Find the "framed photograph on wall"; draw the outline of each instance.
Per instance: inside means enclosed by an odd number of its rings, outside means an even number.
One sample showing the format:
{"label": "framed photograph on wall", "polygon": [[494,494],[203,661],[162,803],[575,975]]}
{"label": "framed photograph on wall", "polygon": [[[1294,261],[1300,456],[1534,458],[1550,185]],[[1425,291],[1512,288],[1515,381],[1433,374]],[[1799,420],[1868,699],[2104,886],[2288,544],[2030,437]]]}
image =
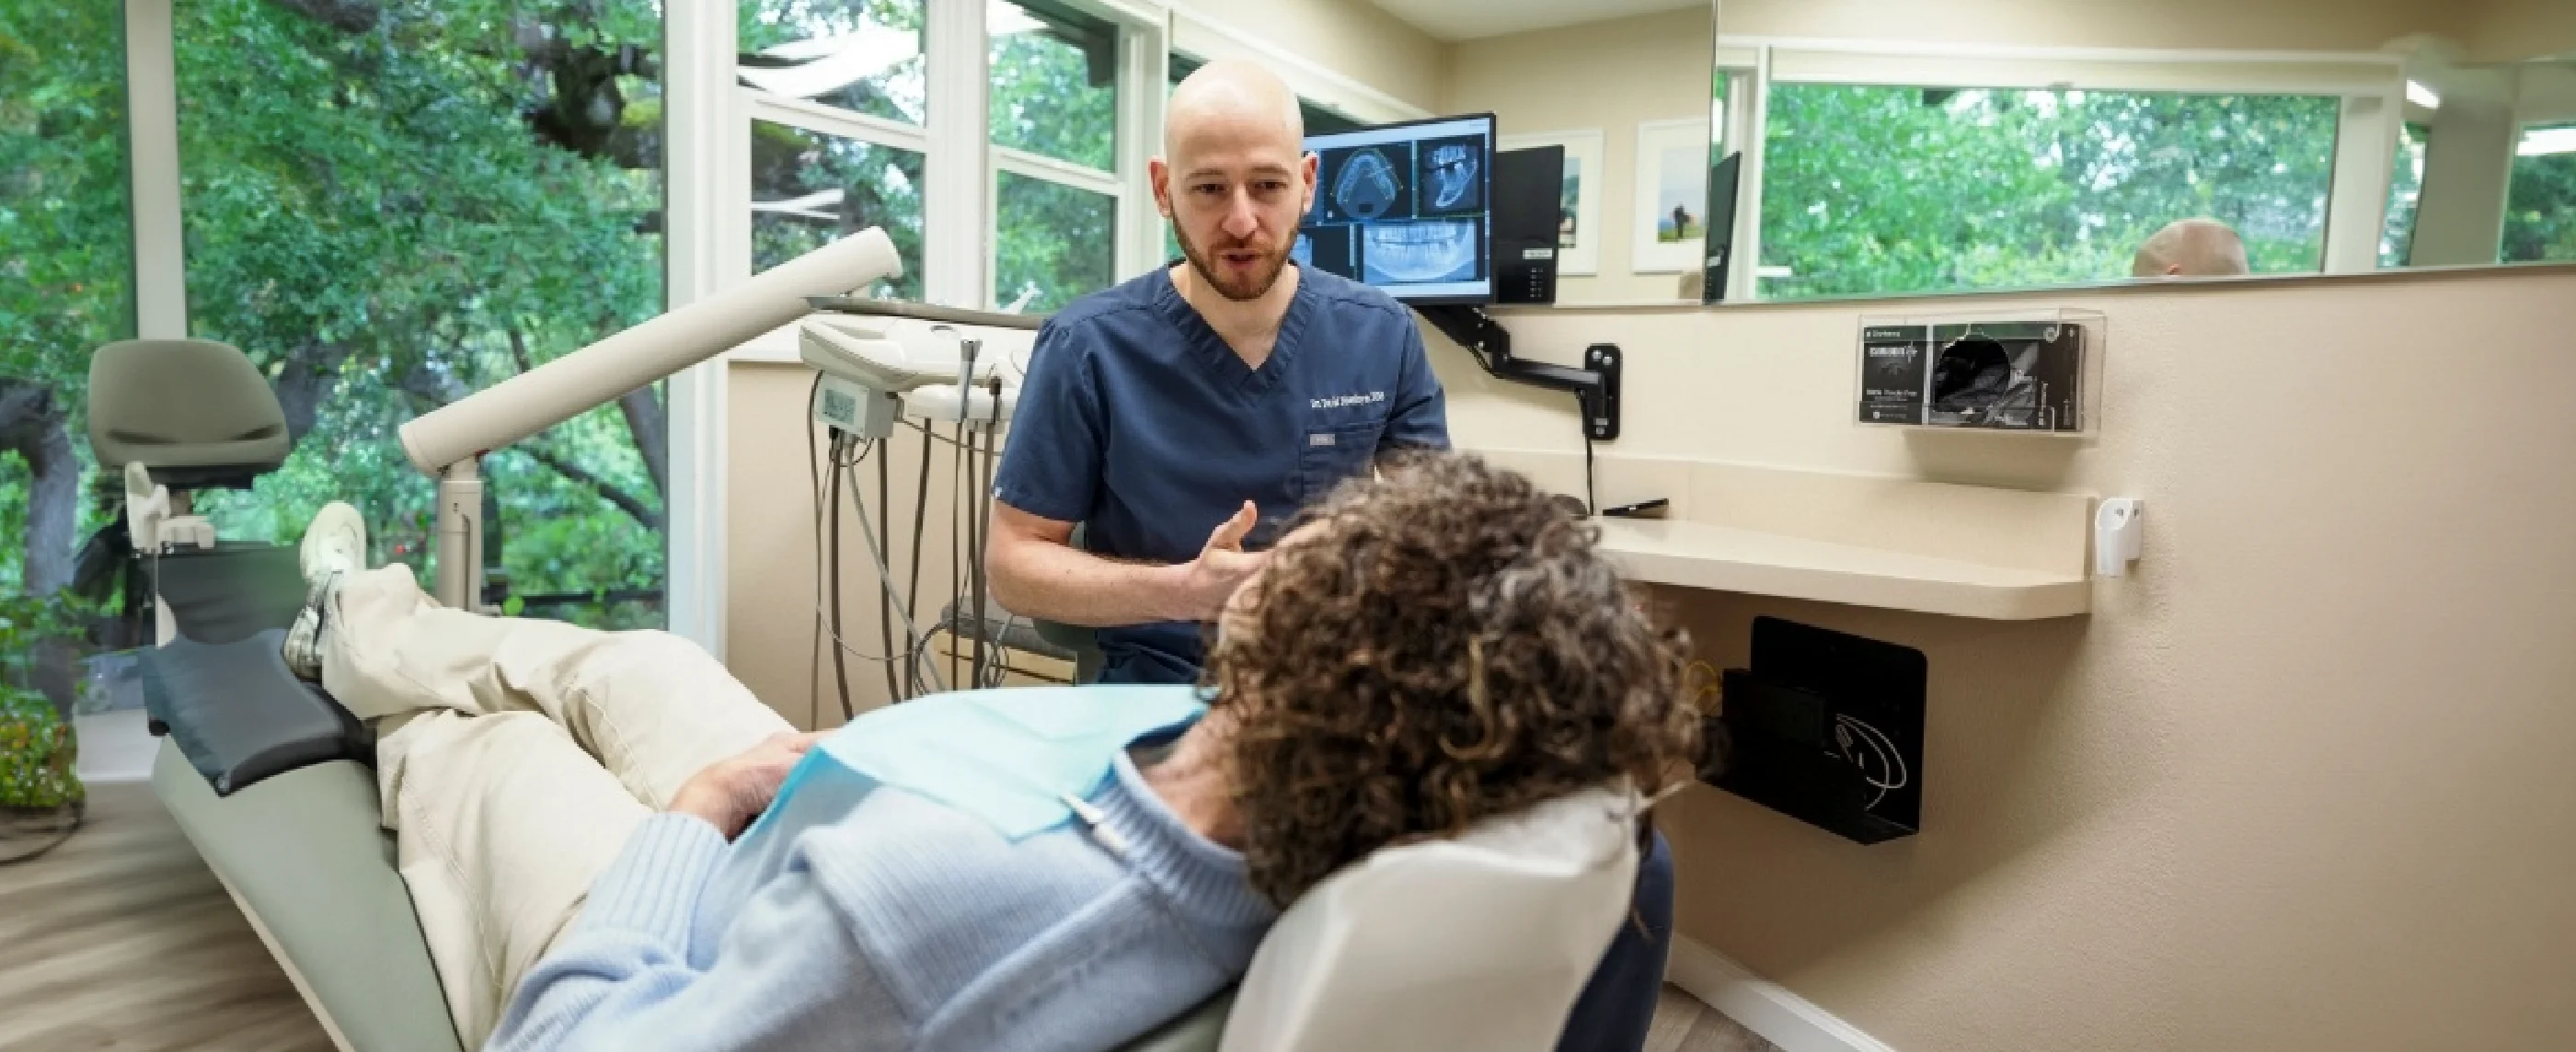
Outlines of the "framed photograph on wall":
{"label": "framed photograph on wall", "polygon": [[1587,276],[1597,274],[1601,234],[1599,213],[1603,163],[1603,132],[1594,130],[1524,134],[1498,137],[1498,151],[1555,145],[1564,148],[1564,178],[1559,226],[1558,275]]}
{"label": "framed photograph on wall", "polygon": [[1698,269],[1703,263],[1710,143],[1707,117],[1645,122],[1638,125],[1635,170],[1633,242],[1631,268],[1634,273],[1678,273]]}

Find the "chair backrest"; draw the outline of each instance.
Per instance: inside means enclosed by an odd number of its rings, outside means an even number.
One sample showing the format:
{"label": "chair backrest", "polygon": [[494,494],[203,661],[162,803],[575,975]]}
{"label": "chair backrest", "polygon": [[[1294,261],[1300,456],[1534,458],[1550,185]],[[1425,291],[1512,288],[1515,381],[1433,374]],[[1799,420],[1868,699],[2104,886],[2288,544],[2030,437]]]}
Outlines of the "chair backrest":
{"label": "chair backrest", "polygon": [[[1039,635],[1048,642],[1075,653],[1075,683],[1089,683],[1097,680],[1101,670],[1102,659],[1094,629],[1041,619],[1032,619],[1033,626]],[[1085,524],[1076,523],[1067,543],[1076,550],[1085,550]]]}
{"label": "chair backrest", "polygon": [[102,346],[92,356],[88,399],[90,443],[101,468],[120,470],[130,461],[144,463],[156,481],[176,488],[247,485],[251,479],[281,465],[291,446],[283,410],[268,382],[243,353],[227,344],[203,340],[130,340]]}
{"label": "chair backrest", "polygon": [[1634,820],[1639,801],[1629,792],[1599,789],[1551,800],[1515,814],[1481,822],[1459,837],[1382,850],[1330,877],[1295,903],[1266,937],[1243,980],[1225,1030],[1223,1052],[1338,1052],[1342,1050],[1456,1048],[1495,1052],[1546,1052],[1554,1048],[1577,998],[1629,912],[1638,861]]}

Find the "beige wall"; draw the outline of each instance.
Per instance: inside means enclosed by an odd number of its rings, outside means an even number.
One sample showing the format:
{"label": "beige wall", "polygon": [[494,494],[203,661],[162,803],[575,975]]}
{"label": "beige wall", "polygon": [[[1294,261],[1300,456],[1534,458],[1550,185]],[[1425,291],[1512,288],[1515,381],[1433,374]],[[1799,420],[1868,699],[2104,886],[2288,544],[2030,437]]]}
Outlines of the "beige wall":
{"label": "beige wall", "polygon": [[[1254,44],[1298,57],[1426,111],[1436,110],[1446,72],[1446,50],[1443,44],[1364,0],[1193,0],[1175,7],[1175,47],[1216,58]],[[1299,70],[1283,67],[1279,70],[1302,93],[1335,104],[1330,87],[1299,82]],[[1192,22],[1215,24],[1226,30],[1233,39],[1202,34]]]}
{"label": "beige wall", "polygon": [[2576,5],[2562,0],[2488,0],[2467,26],[2468,60],[2479,62],[2514,62],[2539,58],[2576,56]]}
{"label": "beige wall", "polygon": [[2259,50],[2371,51],[2402,36],[2431,31],[2457,36],[2465,30],[2455,4],[2424,0],[2146,0],[2130,3],[2091,0],[1723,0],[1718,26],[1723,34],[2037,46]]}
{"label": "beige wall", "polygon": [[[2576,731],[2576,558],[2565,523],[2576,520],[2576,422],[2561,394],[2576,383],[2576,271],[2563,268],[2469,278],[2427,276],[1924,303],[1942,311],[2010,303],[2098,307],[2110,318],[2103,430],[2096,442],[1910,433],[1850,424],[1857,306],[1647,312],[1514,312],[1505,319],[1522,348],[1561,361],[1592,340],[1626,347],[1625,436],[1603,454],[1672,456],[2146,498],[2146,554],[2129,578],[2099,583],[2089,618],[2000,623],[1663,590],[1717,664],[1742,663],[1750,617],[1770,613],[1923,648],[1931,671],[1923,834],[1861,848],[1711,789],[1687,791],[1666,813],[1679,857],[1682,929],[1905,1052],[2033,1050],[2576,1048],[2576,893],[2576,767],[2562,755]],[[1435,343],[1461,445],[1579,450],[1562,398],[1494,385],[1447,344]]]}
{"label": "beige wall", "polygon": [[1451,76],[1440,107],[1443,113],[1494,111],[1502,136],[1597,129],[1603,135],[1598,276],[1560,278],[1558,299],[1562,304],[1676,299],[1680,274],[1634,274],[1631,270],[1636,131],[1640,122],[1707,116],[1712,34],[1706,9],[1690,9],[1612,21],[1482,39],[1454,45],[1450,56]]}

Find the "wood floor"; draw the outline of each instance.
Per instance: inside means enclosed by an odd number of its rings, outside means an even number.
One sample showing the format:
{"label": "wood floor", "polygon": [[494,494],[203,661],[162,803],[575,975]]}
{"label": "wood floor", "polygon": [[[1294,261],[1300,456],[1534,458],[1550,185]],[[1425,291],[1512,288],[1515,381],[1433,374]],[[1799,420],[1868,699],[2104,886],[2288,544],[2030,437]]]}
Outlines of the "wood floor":
{"label": "wood floor", "polygon": [[[70,840],[40,858],[0,867],[0,1048],[14,1052],[236,1052],[327,1052],[331,1047],[318,1023],[145,783],[92,784],[88,821]],[[1644,1052],[1780,1052],[1777,1048],[1679,990],[1666,986]]]}
{"label": "wood floor", "polygon": [[92,784],[87,820],[75,835],[45,856],[0,867],[0,1049],[22,1052],[204,1050],[215,1052],[327,1052],[331,1047],[322,1029],[146,783]]}

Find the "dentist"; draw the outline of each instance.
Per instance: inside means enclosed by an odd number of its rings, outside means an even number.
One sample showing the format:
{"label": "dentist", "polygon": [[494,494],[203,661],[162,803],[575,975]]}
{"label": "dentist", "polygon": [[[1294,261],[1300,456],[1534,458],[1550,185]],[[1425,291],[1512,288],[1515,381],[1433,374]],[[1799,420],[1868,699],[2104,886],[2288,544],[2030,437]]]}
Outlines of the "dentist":
{"label": "dentist", "polygon": [[1217,60],[1185,79],[1170,98],[1163,155],[1149,166],[1155,197],[1184,250],[1185,260],[1076,302],[1052,317],[1038,339],[997,480],[988,562],[995,600],[1015,613],[1097,629],[1105,683],[1190,683],[1203,663],[1202,629],[1238,584],[1264,561],[1281,520],[1396,449],[1448,447],[1443,395],[1410,312],[1382,291],[1290,261],[1300,222],[1316,194],[1317,160],[1305,154],[1298,100],[1274,75],[1250,63]]}

